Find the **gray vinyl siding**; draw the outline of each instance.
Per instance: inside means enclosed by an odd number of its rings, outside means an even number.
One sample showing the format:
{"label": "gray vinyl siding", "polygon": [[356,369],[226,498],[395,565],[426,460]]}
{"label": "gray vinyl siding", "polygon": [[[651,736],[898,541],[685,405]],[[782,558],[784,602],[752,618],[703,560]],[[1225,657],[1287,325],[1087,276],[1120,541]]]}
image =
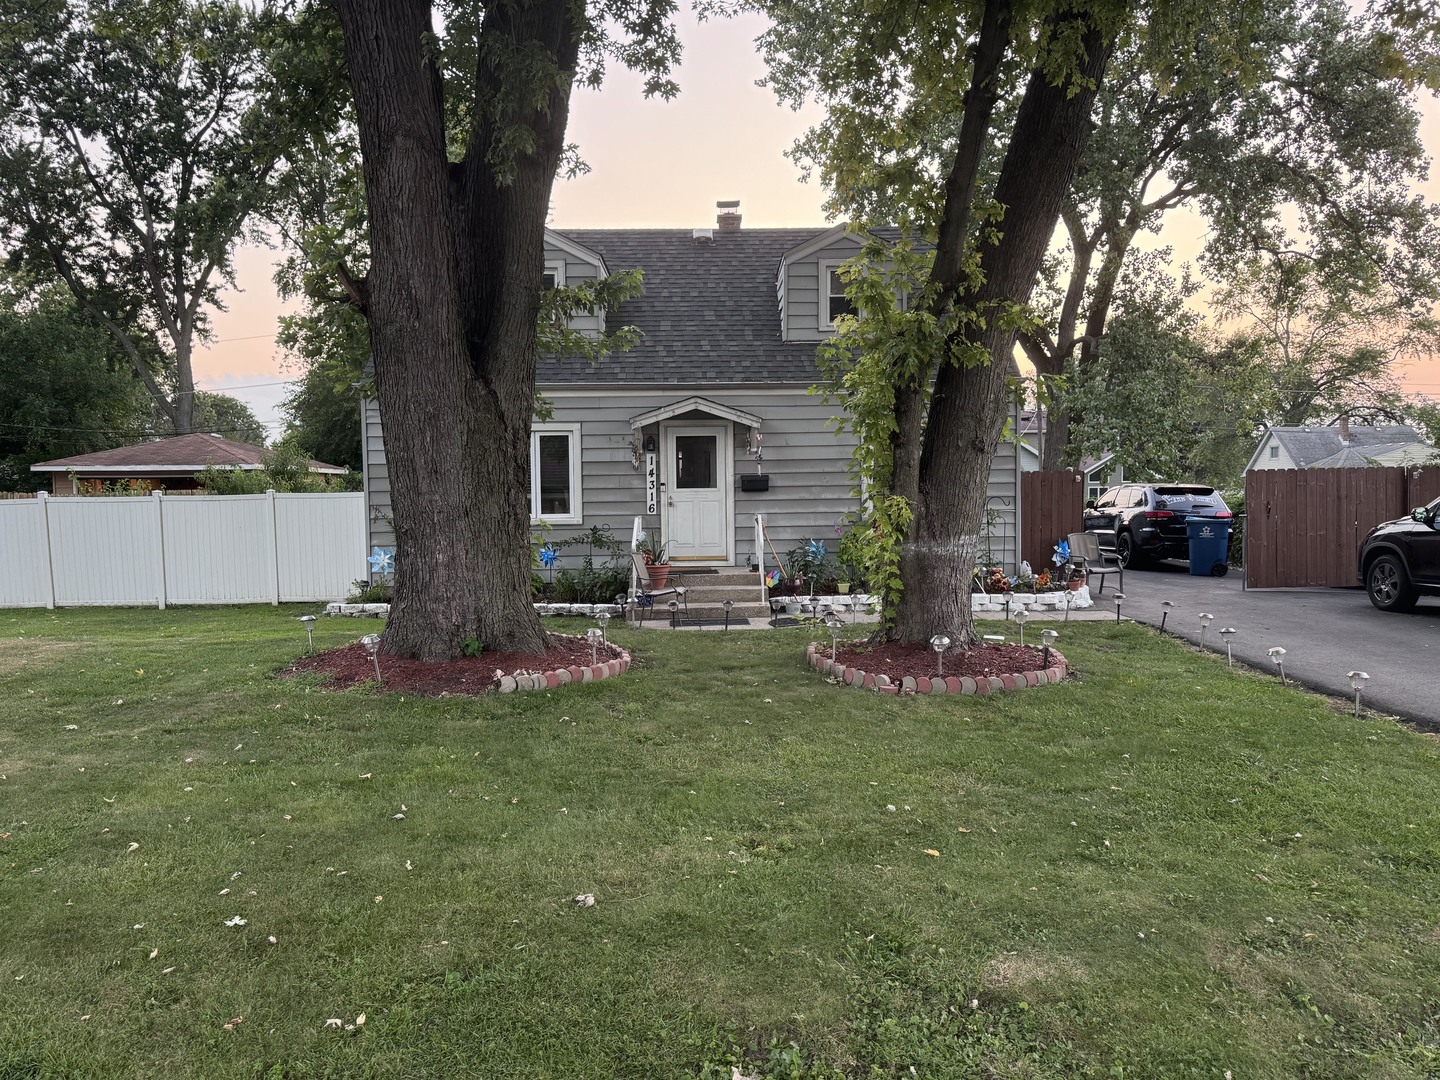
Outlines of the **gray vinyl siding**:
{"label": "gray vinyl siding", "polygon": [[[706,387],[695,389],[709,400],[762,418],[763,471],[771,478],[768,492],[740,492],[740,474],[756,472],[756,459],[747,449],[748,428],[739,423],[731,423],[734,452],[734,562],[742,566],[755,551],[755,514],[763,515],[771,544],[782,554],[812,538],[836,548],[835,524],[857,507],[848,470],[854,438],[831,425],[834,408],[798,387],[770,392]],[[658,435],[658,425],[632,433],[630,418],[692,395],[690,391],[668,388],[640,389],[624,394],[595,394],[579,388],[550,385],[540,389],[554,404],[553,423],[581,425],[582,523],[554,526],[547,535],[557,540],[574,536],[593,526],[607,526],[617,538],[628,542],[635,516],[640,515],[643,529],[659,530],[661,518],[644,515],[644,473],[632,465],[632,436]],[[1002,441],[992,468],[988,492],[993,521],[982,544],[1013,573],[1017,557],[1019,475],[1015,445]],[[389,484],[378,408],[373,400],[364,402],[364,476],[369,505],[370,545],[393,546]],[[720,423],[709,416],[694,416],[695,422]],[[766,550],[767,566],[775,560]]]}
{"label": "gray vinyl siding", "polygon": [[850,259],[862,249],[860,239],[852,235],[843,235],[821,250],[807,254],[793,262],[787,261],[781,266],[782,319],[785,341],[820,341],[830,336],[830,332],[819,329],[820,307],[822,300],[819,270],[821,262]]}
{"label": "gray vinyl siding", "polygon": [[1010,574],[1017,570],[1019,555],[1019,517],[1022,512],[1019,497],[1020,474],[1018,449],[1013,441],[1002,439],[992,464],[987,489],[987,517],[982,526],[981,549],[983,555],[988,548],[990,565],[1003,565]]}
{"label": "gray vinyl siding", "polygon": [[[546,265],[564,262],[565,285],[576,285],[596,280],[599,275],[597,266],[559,248],[546,244],[544,251]],[[570,320],[571,328],[597,336],[604,331],[604,312],[599,312],[577,315]]]}

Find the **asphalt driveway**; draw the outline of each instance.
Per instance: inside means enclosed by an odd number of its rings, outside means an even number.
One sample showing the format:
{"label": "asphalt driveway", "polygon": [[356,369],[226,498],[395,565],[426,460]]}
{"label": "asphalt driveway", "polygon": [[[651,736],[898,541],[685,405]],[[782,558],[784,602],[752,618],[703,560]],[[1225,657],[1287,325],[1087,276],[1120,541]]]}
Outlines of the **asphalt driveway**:
{"label": "asphalt driveway", "polygon": [[[1423,724],[1427,729],[1440,731],[1440,598],[1423,598],[1413,614],[1384,613],[1375,609],[1361,589],[1244,590],[1238,570],[1223,578],[1191,577],[1184,562],[1168,562],[1125,573],[1122,615],[1159,627],[1165,599],[1174,602],[1165,629],[1198,644],[1200,636],[1199,612],[1210,612],[1216,617],[1206,636],[1206,646],[1223,654],[1225,645],[1216,630],[1229,625],[1237,629],[1232,645],[1235,658],[1265,672],[1276,671],[1266,650],[1276,645],[1285,648],[1285,675],[1314,689],[1345,698],[1353,698],[1347,673],[1358,669],[1371,675],[1361,701],[1369,707]],[[1115,580],[1112,575],[1096,605],[1111,609]]]}

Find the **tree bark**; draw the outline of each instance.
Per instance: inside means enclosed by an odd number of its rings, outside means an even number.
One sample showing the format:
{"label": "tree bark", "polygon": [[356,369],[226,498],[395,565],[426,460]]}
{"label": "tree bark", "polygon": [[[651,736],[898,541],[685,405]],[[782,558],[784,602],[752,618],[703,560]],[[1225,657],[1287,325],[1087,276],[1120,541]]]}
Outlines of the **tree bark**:
{"label": "tree bark", "polygon": [[[477,50],[480,93],[504,94],[501,73],[487,65],[513,60],[512,50],[535,49],[554,63],[560,75],[547,101],[517,100],[512,111],[479,107],[465,160],[452,165],[447,158],[441,77],[426,41],[433,32],[430,4],[424,0],[341,0],[339,7],[356,106],[370,221],[372,259],[366,293],[378,401],[384,426],[397,548],[394,600],[381,648],[388,655],[431,660],[453,659],[476,641],[486,649],[543,653],[547,641],[530,599],[530,445],[545,214],[561,147],[575,62],[577,29],[565,0],[496,7],[485,14]],[[494,114],[531,132],[530,147],[509,157],[494,153]]]}
{"label": "tree bark", "polygon": [[1017,333],[1005,309],[1027,303],[1090,132],[1090,111],[1114,41],[1088,23],[1084,32],[1085,60],[1071,78],[1053,86],[1041,71],[1033,72],[1023,97],[995,191],[995,200],[1006,208],[999,239],[981,250],[982,285],[961,300],[982,316],[977,328],[969,331],[971,343],[982,346],[990,361],[977,367],[943,366],[938,374],[920,460],[919,499],[910,536],[902,549],[901,572],[905,585],[891,635],[902,642],[920,642],[943,630],[962,648],[976,642],[970,599],[973,574],[981,544],[988,482],[1006,411],[1006,379],[1014,370],[1012,355]]}

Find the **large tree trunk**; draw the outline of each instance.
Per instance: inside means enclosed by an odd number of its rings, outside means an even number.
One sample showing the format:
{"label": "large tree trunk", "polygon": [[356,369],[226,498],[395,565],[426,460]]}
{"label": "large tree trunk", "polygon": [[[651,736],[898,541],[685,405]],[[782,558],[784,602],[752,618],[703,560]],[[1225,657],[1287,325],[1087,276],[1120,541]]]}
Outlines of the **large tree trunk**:
{"label": "large tree trunk", "polygon": [[563,136],[575,50],[575,25],[563,0],[492,10],[485,15],[477,80],[483,92],[499,92],[500,77],[486,65],[514,60],[510,50],[543,49],[563,75],[544,107],[520,102],[505,120],[530,128],[534,146],[508,160],[487,161],[494,137],[486,107],[480,107],[466,160],[453,166],[447,160],[441,80],[426,41],[433,32],[430,4],[421,0],[341,0],[340,11],[359,127],[370,218],[372,264],[364,289],[390,478],[397,551],[394,602],[381,647],[386,654],[439,661],[457,657],[471,638],[488,649],[543,653],[547,640],[530,603],[530,442],[545,214]]}
{"label": "large tree trunk", "polygon": [[1032,74],[1019,111],[994,195],[1006,209],[999,240],[985,245],[981,257],[983,285],[961,301],[978,312],[982,321],[970,338],[990,357],[987,364],[968,368],[947,363],[938,374],[921,456],[918,503],[910,535],[902,551],[901,570],[904,587],[892,633],[899,641],[920,642],[943,630],[962,648],[976,641],[970,602],[972,577],[981,544],[987,486],[1006,411],[1005,379],[1014,371],[1012,352],[1017,334],[1004,309],[1027,303],[1090,131],[1090,110],[1113,43],[1091,26],[1084,33],[1085,59],[1079,71],[1062,85],[1052,85],[1040,70]]}

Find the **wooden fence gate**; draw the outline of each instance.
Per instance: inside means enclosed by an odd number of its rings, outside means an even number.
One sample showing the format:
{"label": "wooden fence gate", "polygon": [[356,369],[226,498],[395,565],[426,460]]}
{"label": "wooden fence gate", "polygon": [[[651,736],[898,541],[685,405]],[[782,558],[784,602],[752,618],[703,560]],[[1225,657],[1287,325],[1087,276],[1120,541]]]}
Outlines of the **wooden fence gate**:
{"label": "wooden fence gate", "polygon": [[1081,472],[1062,470],[1022,472],[1021,477],[1021,558],[1029,563],[1036,572],[1052,566],[1053,550],[1058,541],[1070,533],[1083,530],[1084,478]]}
{"label": "wooden fence gate", "polygon": [[1350,587],[1358,585],[1356,557],[1361,540],[1377,524],[1407,515],[1413,507],[1423,505],[1440,494],[1440,468],[1376,467],[1372,468],[1298,470],[1257,470],[1246,473],[1246,582],[1251,588],[1315,587]]}

